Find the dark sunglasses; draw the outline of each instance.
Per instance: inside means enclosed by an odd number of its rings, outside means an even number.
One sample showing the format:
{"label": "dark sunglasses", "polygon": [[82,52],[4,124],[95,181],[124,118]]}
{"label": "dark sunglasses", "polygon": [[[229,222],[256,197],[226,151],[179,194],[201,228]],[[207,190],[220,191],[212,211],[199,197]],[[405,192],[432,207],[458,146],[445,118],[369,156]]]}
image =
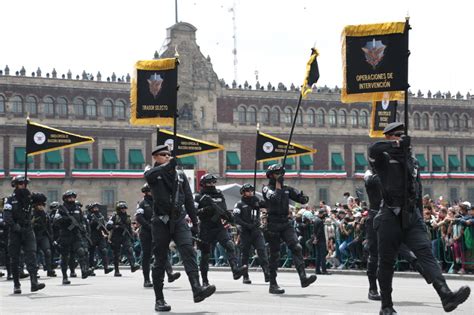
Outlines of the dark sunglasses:
{"label": "dark sunglasses", "polygon": [[400,137],[405,134],[404,133],[403,131],[398,131],[400,132],[396,132],[391,135],[395,136]]}
{"label": "dark sunglasses", "polygon": [[171,156],[171,153],[159,153],[155,155],[164,156]]}

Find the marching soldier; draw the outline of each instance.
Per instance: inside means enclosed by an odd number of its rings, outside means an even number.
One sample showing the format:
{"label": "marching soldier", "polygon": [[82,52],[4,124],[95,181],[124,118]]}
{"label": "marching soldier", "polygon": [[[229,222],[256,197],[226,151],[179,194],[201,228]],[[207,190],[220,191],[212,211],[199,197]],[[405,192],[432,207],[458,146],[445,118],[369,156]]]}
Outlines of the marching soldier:
{"label": "marching soldier", "polygon": [[84,219],[83,213],[75,202],[77,195],[74,191],[68,190],[62,195],[63,204],[58,209],[55,215],[53,225],[56,225],[59,230],[59,235],[58,242],[60,247],[61,261],[61,269],[63,277],[62,283],[65,285],[69,285],[71,281],[68,280],[67,271],[69,265],[70,255],[72,251],[78,259],[81,269],[81,275],[82,279],[86,279],[90,273],[87,266],[87,261],[86,252],[83,247],[82,235],[84,227],[83,223]]}
{"label": "marching soldier", "polygon": [[292,226],[289,216],[289,199],[302,204],[306,204],[309,200],[307,196],[292,187],[284,185],[284,178],[285,170],[281,164],[273,164],[267,168],[266,175],[269,180],[269,184],[263,188],[263,195],[268,213],[267,233],[270,250],[270,260],[269,264],[270,270],[270,282],[269,293],[274,294],[282,294],[286,291],[279,287],[276,280],[278,267],[280,260],[280,240],[284,241],[293,254],[293,260],[299,276],[302,288],[306,287],[316,281],[316,276],[311,274],[310,278],[306,276],[304,259],[302,253],[302,248],[298,241],[296,232]]}
{"label": "marching soldier", "polygon": [[[153,214],[153,199],[149,185],[146,182],[140,190],[144,194],[143,199],[139,204],[137,208],[135,217],[137,222],[141,225],[139,234],[142,256],[142,268],[144,279],[144,287],[154,287],[150,280],[150,263],[153,244],[152,240],[151,221]],[[173,282],[182,275],[178,272],[174,273],[170,262],[167,259],[165,269],[168,278],[168,282]]]}
{"label": "marching soldier", "polygon": [[30,276],[31,286],[31,291],[34,292],[43,289],[46,285],[42,283],[38,283],[37,276],[36,253],[36,241],[33,229],[31,223],[31,193],[26,187],[29,181],[25,176],[19,175],[12,179],[11,184],[14,189],[13,194],[6,198],[4,205],[4,220],[9,227],[8,244],[8,248],[11,260],[11,269],[14,282],[14,294],[21,294],[20,273],[19,267],[21,250],[23,249],[27,268]]}
{"label": "marching soldier", "polygon": [[53,263],[53,269],[57,267],[56,263],[54,262],[59,261],[60,257],[59,244],[58,245],[59,233],[59,228],[58,226],[54,224],[54,218],[60,205],[58,201],[54,201],[50,203],[49,208],[50,210],[48,216],[50,221],[52,225],[51,244],[52,257]]}
{"label": "marching soldier", "polygon": [[91,244],[89,248],[89,265],[92,269],[96,266],[94,257],[95,259],[96,248],[99,253],[104,269],[104,273],[107,274],[114,270],[109,264],[107,252],[107,245],[106,240],[108,233],[106,226],[105,218],[104,217],[99,210],[100,205],[97,201],[88,206],[88,212],[87,217],[89,222],[90,230],[90,234]]}
{"label": "marching soldier", "polygon": [[111,233],[110,239],[114,258],[115,277],[121,277],[119,269],[119,265],[122,247],[125,251],[132,273],[141,268],[135,262],[132,246],[132,242],[133,238],[131,224],[131,217],[127,213],[128,205],[123,201],[118,201],[116,205],[116,213],[108,220],[106,227]]}
{"label": "marching soldier", "polygon": [[208,275],[211,246],[213,242],[218,241],[225,250],[227,254],[229,263],[233,274],[233,279],[237,280],[247,273],[248,265],[238,266],[235,251],[235,244],[227,232],[221,220],[229,222],[233,222],[233,217],[227,210],[225,199],[221,191],[216,188],[217,178],[214,174],[205,174],[200,179],[201,191],[195,196],[195,200],[198,210],[198,216],[200,220],[200,241],[197,245],[201,251],[201,255],[200,270],[203,281],[203,285],[209,285]]}
{"label": "marching soldier", "polygon": [[[192,233],[197,234],[199,228],[191,190],[184,172],[176,170],[176,160],[172,158],[168,145],[161,145],[154,148],[152,154],[154,162],[154,167],[145,171],[145,178],[150,187],[153,199],[152,235],[154,244],[153,249],[155,260],[154,266],[152,271],[153,285],[155,296],[155,311],[171,311],[171,306],[166,303],[163,293],[163,284],[166,262],[168,257],[169,244],[172,238],[176,244],[191,286],[195,303],[201,302],[215,292],[215,286],[201,286],[199,278],[196,256],[193,246]],[[191,230],[185,220],[187,214],[193,224]]]}
{"label": "marching soldier", "polygon": [[445,311],[450,312],[469,297],[470,291],[469,286],[463,286],[458,290],[454,292],[450,290],[432,253],[430,242],[426,236],[426,232],[420,211],[422,200],[421,194],[422,190],[419,172],[416,159],[412,155],[410,137],[404,134],[404,124],[399,122],[387,124],[384,130],[385,140],[376,142],[369,146],[369,157],[374,173],[378,175],[381,183],[383,201],[380,209],[374,220],[374,228],[377,232],[379,261],[378,262],[378,278],[380,287],[381,305],[380,314],[396,314],[391,297],[394,266],[395,261],[401,243],[405,243],[414,253],[418,259],[418,263],[425,272],[424,276],[427,281],[432,283],[440,298]]}
{"label": "marching soldier", "polygon": [[32,223],[34,231],[37,244],[37,248],[43,252],[45,265],[47,272],[47,277],[56,277],[56,274],[52,268],[52,258],[51,243],[52,225],[49,217],[45,210],[46,202],[47,199],[45,195],[41,193],[33,193],[31,199],[32,199],[33,213]]}
{"label": "marching soldier", "polygon": [[[241,201],[237,202],[234,207],[233,213],[236,224],[241,225],[241,231],[240,238],[242,246],[242,265],[248,265],[249,258],[249,254],[251,246],[256,249],[257,253],[265,278],[265,282],[269,282],[269,272],[268,259],[265,246],[265,241],[262,233],[260,229],[260,208],[264,208],[265,204],[254,195],[254,187],[250,184],[245,184],[240,188]],[[248,273],[248,271],[243,274],[243,284],[251,284]]]}
{"label": "marching soldier", "polygon": [[[10,258],[8,252],[8,233],[9,235],[8,226],[4,219],[4,202],[6,198],[2,198],[0,201],[0,257],[1,257],[0,261],[4,261],[7,272],[7,280],[11,280],[13,279],[11,273],[10,262]],[[4,275],[4,274],[0,272],[0,277]]]}

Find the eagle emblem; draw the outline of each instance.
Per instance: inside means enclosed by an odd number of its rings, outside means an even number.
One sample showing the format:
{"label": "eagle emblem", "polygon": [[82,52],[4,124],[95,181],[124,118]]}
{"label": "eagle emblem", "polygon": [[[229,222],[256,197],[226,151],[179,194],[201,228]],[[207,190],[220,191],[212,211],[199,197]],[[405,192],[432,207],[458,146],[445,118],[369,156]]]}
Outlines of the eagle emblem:
{"label": "eagle emblem", "polygon": [[160,74],[154,73],[155,74],[151,75],[149,79],[147,80],[149,84],[149,90],[155,99],[161,90],[163,81],[164,81]]}
{"label": "eagle emblem", "polygon": [[375,69],[379,63],[380,63],[384,56],[384,51],[387,45],[383,45],[382,41],[378,40],[378,41],[373,38],[373,40],[366,43],[365,47],[361,48],[365,54],[366,62],[368,63]]}

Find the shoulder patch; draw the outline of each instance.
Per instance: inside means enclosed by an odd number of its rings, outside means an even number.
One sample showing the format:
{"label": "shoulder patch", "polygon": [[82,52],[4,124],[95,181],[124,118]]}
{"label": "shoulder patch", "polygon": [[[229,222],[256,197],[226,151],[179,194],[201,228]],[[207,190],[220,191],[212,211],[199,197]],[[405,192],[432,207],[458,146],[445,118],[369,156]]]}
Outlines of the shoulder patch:
{"label": "shoulder patch", "polygon": [[144,209],[140,208],[139,207],[136,211],[136,215],[140,214],[144,214]]}
{"label": "shoulder patch", "polygon": [[233,214],[235,215],[239,215],[241,212],[241,210],[237,207],[236,206],[233,210]]}

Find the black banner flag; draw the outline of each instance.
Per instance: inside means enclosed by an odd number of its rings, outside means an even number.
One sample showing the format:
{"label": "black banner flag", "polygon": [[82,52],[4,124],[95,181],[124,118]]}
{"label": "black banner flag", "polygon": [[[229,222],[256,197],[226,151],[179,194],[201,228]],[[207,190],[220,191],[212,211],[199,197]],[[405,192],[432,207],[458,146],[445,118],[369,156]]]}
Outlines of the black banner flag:
{"label": "black banner flag", "polygon": [[[282,158],[285,156],[285,152],[288,142],[288,141],[260,132],[258,132],[257,139],[256,160],[262,162],[260,161],[265,161]],[[313,154],[317,152],[317,150],[301,145],[293,143],[290,143],[288,151],[287,157],[291,157],[303,155],[308,154]]]}
{"label": "black banner flag", "polygon": [[345,26],[342,35],[343,45],[342,49],[343,55],[343,87],[341,97],[342,102],[350,103],[354,102],[392,100],[404,100],[404,91],[408,89],[408,58],[409,54],[408,47],[408,23],[402,22],[387,23]]}
{"label": "black banner flag", "polygon": [[312,53],[306,67],[306,71],[304,83],[303,83],[301,91],[302,98],[306,98],[307,94],[311,93],[313,84],[317,83],[320,77],[318,64],[317,60],[318,52],[315,48],[312,48]]}
{"label": "black banner flag", "polygon": [[174,123],[174,116],[176,115],[177,103],[177,58],[167,58],[165,59],[138,61],[135,65],[136,74],[131,83],[131,115],[130,122],[134,125],[151,125],[172,126]]}
{"label": "black banner flag", "polygon": [[387,101],[377,101],[373,102],[372,106],[371,121],[371,126],[369,134],[370,137],[375,138],[380,137],[384,137],[383,132],[384,129],[388,124],[396,121],[397,105],[397,101],[391,101],[385,100]]}
{"label": "black banner flag", "polygon": [[[209,142],[178,134],[176,134],[177,148],[176,157],[178,158],[212,152],[223,150],[225,149],[222,145]],[[174,149],[173,132],[158,129],[157,134],[157,145],[161,145],[165,144],[169,146],[171,152]]]}
{"label": "black banner flag", "polygon": [[34,155],[59,149],[69,147],[80,145],[86,143],[94,142],[94,139],[90,137],[78,135],[36,123],[31,122],[27,119],[27,128],[26,151],[27,155]]}

